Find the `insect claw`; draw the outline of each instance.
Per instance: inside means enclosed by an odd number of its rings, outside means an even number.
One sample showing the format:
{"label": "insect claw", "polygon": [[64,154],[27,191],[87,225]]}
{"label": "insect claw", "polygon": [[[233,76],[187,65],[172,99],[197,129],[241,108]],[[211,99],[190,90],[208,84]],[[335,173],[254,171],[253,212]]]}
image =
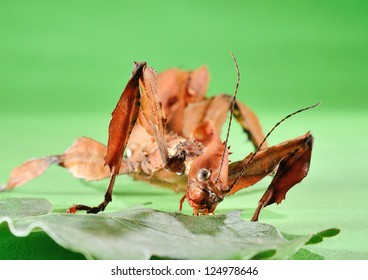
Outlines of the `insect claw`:
{"label": "insect claw", "polygon": [[68,214],[75,214],[77,211],[77,207],[76,206],[78,205],[74,205],[70,207],[66,212]]}
{"label": "insect claw", "polygon": [[70,214],[74,214],[78,211],[85,211],[89,214],[96,214],[104,210],[107,204],[105,204],[103,203],[96,207],[85,206],[87,205],[85,205],[75,204],[69,208],[66,212],[66,213]]}

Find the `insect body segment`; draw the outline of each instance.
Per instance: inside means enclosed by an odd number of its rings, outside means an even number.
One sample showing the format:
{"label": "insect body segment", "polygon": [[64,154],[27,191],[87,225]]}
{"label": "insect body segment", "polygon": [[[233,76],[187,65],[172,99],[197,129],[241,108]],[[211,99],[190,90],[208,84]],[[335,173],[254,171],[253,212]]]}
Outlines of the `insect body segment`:
{"label": "insect body segment", "polygon": [[[220,137],[215,133],[215,129],[211,121],[206,121],[196,129],[194,135],[198,137],[199,140],[202,140],[205,147],[202,155],[193,160],[188,175],[188,185],[186,198],[193,209],[193,214],[204,214],[213,213],[217,206],[223,199],[224,193],[228,188],[227,184],[228,182],[228,153],[227,149],[224,149],[224,143],[222,143]],[[221,160],[223,153],[225,153],[224,160],[224,168],[220,168]]]}
{"label": "insect body segment", "polygon": [[[139,180],[185,193],[180,201],[180,210],[186,198],[195,215],[213,214],[216,208],[226,197],[252,185],[271,173],[277,172],[271,183],[260,200],[252,219],[257,222],[262,208],[274,203],[280,203],[285,197],[287,192],[307,175],[310,163],[313,139],[309,132],[301,136],[270,147],[266,143],[264,134],[256,114],[247,106],[235,99],[240,76],[238,71],[238,83],[233,97],[226,94],[221,94],[211,98],[205,96],[209,81],[209,74],[207,68],[203,66],[191,72],[179,69],[171,69],[158,74],[144,62],[136,62],[131,76],[113,112],[108,131],[109,136],[107,146],[87,137],[78,138],[63,154],[30,160],[13,170],[8,181],[0,190],[8,190],[21,185],[44,173],[51,164],[56,164],[69,170],[73,176],[90,181],[111,178],[104,199],[99,205],[92,207],[81,204],[72,205],[69,210],[70,214],[83,209],[91,214],[103,211],[112,199],[112,193],[118,175],[125,174]],[[242,160],[229,163],[229,149],[227,145],[230,127],[225,142],[220,137],[221,129],[230,111],[255,147],[255,152],[251,153]],[[316,106],[315,105],[288,115],[285,119],[294,114]]]}

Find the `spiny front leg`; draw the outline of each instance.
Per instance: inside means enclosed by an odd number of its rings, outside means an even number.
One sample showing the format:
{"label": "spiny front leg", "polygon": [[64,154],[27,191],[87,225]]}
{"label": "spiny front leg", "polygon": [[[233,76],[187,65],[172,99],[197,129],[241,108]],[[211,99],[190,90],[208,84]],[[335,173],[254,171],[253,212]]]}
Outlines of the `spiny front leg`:
{"label": "spiny front leg", "polygon": [[109,185],[104,197],[104,200],[98,206],[92,207],[86,205],[78,204],[71,206],[67,211],[67,213],[74,214],[78,211],[85,211],[89,214],[96,214],[100,212],[105,210],[106,206],[112,201],[112,193],[116,175],[114,172],[111,177]]}
{"label": "spiny front leg", "polygon": [[229,165],[229,185],[228,194],[233,194],[258,182],[277,168],[277,172],[272,182],[259,203],[258,207],[253,216],[252,220],[257,221],[262,208],[275,202],[280,203],[285,197],[286,192],[292,187],[303,179],[308,173],[311,155],[313,141],[313,137],[309,132],[304,135],[265,149],[259,150],[255,156],[251,153],[241,161],[234,162]]}
{"label": "spiny front leg", "polygon": [[122,164],[124,151],[133,128],[137,120],[140,107],[140,103],[141,97],[139,87],[139,80],[142,79],[144,72],[147,67],[145,62],[135,62],[131,78],[129,79],[127,84],[112,114],[112,118],[109,125],[109,134],[107,150],[104,162],[110,168],[110,182],[104,197],[104,201],[97,206],[93,207],[80,204],[74,205],[68,209],[67,213],[75,213],[79,210],[84,210],[88,213],[97,213],[104,210],[108,204],[108,203],[112,201],[112,194],[116,176],[119,172]]}
{"label": "spiny front leg", "polygon": [[278,205],[285,197],[287,192],[295,185],[303,180],[303,178],[307,176],[309,169],[311,157],[312,148],[313,144],[313,136],[310,134],[308,134],[305,143],[298,148],[293,151],[282,159],[278,167],[276,174],[271,183],[262,197],[259,202],[256,210],[251,220],[252,221],[258,221],[259,215],[262,208],[267,206],[276,202]]}

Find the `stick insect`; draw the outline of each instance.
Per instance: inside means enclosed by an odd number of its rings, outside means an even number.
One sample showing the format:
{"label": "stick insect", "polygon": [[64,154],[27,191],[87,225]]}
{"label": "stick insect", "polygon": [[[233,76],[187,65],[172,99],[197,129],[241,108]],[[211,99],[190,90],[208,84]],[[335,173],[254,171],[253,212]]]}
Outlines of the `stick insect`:
{"label": "stick insect", "polygon": [[[286,193],[306,176],[309,170],[313,141],[313,137],[310,132],[274,146],[268,147],[266,140],[275,128],[289,117],[306,110],[316,107],[319,103],[288,115],[274,126],[265,137],[260,123],[255,113],[236,98],[240,79],[240,73],[236,59],[231,52],[237,72],[237,84],[233,95],[222,94],[209,98],[205,96],[209,81],[208,69],[203,66],[191,72],[174,68],[158,74],[144,62],[135,62],[132,73],[113,112],[108,131],[108,146],[87,137],[78,138],[63,154],[30,160],[13,170],[7,183],[2,186],[2,190],[8,190],[23,184],[44,173],[51,164],[56,164],[69,170],[73,176],[89,181],[110,178],[103,201],[98,205],[93,207],[81,204],[76,204],[70,207],[67,212],[72,213],[83,210],[89,213],[97,213],[104,210],[111,201],[116,177],[122,174],[127,174],[138,180],[184,192],[179,204],[180,212],[186,198],[195,215],[207,215],[213,213],[218,205],[224,198],[256,183],[268,175],[275,174],[269,186],[260,200],[251,221],[258,221],[262,208],[274,203],[279,204],[285,197]],[[230,163],[228,142],[233,116],[240,125],[256,149],[242,160]],[[220,132],[230,110],[230,117],[225,141],[220,140]]]}

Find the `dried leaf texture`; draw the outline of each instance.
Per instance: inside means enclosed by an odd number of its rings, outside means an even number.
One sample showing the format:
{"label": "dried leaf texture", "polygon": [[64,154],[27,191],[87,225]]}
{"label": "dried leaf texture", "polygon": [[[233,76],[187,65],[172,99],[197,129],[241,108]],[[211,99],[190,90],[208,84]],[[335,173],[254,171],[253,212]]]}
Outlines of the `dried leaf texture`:
{"label": "dried leaf texture", "polygon": [[52,164],[58,162],[58,156],[52,156],[48,157],[28,160],[21,165],[12,170],[10,177],[8,181],[5,186],[3,186],[0,190],[6,189],[8,190],[18,186],[22,185],[39,176],[43,174],[48,168]]}
{"label": "dried leaf texture", "polygon": [[74,142],[72,146],[65,151],[64,155],[60,156],[60,161],[59,165],[66,168],[71,172],[73,176],[89,181],[94,180],[99,180],[110,176],[110,172],[108,167],[104,163],[104,158],[106,154],[107,147],[99,142],[87,137],[83,137],[78,139]]}
{"label": "dried leaf texture", "polygon": [[[281,143],[277,145],[261,150],[257,154],[253,159],[251,163],[246,168],[242,176],[237,183],[231,190],[230,193],[232,194],[242,189],[250,186],[254,184],[270,173],[275,170],[275,169],[282,160],[290,154],[304,146],[305,144],[311,136],[309,132],[308,134]],[[229,185],[232,185],[239,175],[244,166],[246,165],[253,154],[251,154],[241,161],[234,162],[229,165]]]}
{"label": "dried leaf texture", "polygon": [[153,134],[157,143],[164,164],[168,161],[169,157],[167,148],[165,140],[165,126],[166,120],[163,116],[162,107],[157,92],[157,79],[155,71],[152,67],[145,66],[143,72],[142,79],[138,82],[142,90],[141,107],[141,111],[146,119]]}
{"label": "dried leaf texture", "polygon": [[262,208],[267,206],[276,202],[278,205],[285,198],[286,194],[293,186],[302,181],[304,177],[308,174],[310,163],[312,149],[313,143],[313,138],[311,134],[307,133],[304,138],[304,140],[299,147],[292,151],[286,156],[282,160],[279,165],[277,172],[271,183],[264,194],[260,200],[251,221],[258,221],[259,215]]}
{"label": "dried leaf texture", "polygon": [[139,79],[141,78],[143,69],[146,64],[145,62],[139,62],[134,64],[134,69],[132,75],[127,84],[112,114],[112,118],[109,125],[109,134],[107,152],[105,159],[105,164],[109,166],[111,173],[118,174],[122,160],[123,155],[129,136],[138,117],[140,105]]}
{"label": "dried leaf texture", "polygon": [[183,119],[183,126],[182,130],[185,137],[190,137],[194,131],[200,124],[209,120],[213,123],[216,133],[220,136],[222,126],[226,120],[229,110],[231,101],[231,97],[227,95],[222,94],[214,97],[210,99],[204,100],[198,102],[190,103],[185,109]]}
{"label": "dried leaf texture", "polygon": [[313,138],[309,133],[303,146],[295,150],[286,157],[281,161],[277,172],[268,189],[272,194],[265,205],[269,205],[275,203],[279,204],[285,197],[287,192],[295,185],[303,180],[303,178],[307,176],[309,170],[313,143]]}
{"label": "dried leaf texture", "polygon": [[157,78],[157,92],[163,108],[164,116],[167,120],[167,130],[175,132],[179,135],[183,135],[182,129],[184,124],[183,117],[185,107],[191,102],[199,101],[204,99],[206,94],[210,77],[207,67],[203,66],[193,71],[187,71],[175,68],[164,71],[159,74]]}
{"label": "dried leaf texture", "polygon": [[[43,174],[52,164],[56,164],[67,169],[74,177],[87,180],[88,181],[99,180],[110,177],[109,168],[104,163],[104,158],[106,154],[107,148],[105,145],[97,141],[87,137],[82,137],[75,140],[73,144],[61,155],[51,156],[29,160],[12,170],[8,181],[0,190],[9,189],[22,185]],[[126,162],[122,162],[119,170],[119,174],[124,174],[129,173],[130,167]]]}

